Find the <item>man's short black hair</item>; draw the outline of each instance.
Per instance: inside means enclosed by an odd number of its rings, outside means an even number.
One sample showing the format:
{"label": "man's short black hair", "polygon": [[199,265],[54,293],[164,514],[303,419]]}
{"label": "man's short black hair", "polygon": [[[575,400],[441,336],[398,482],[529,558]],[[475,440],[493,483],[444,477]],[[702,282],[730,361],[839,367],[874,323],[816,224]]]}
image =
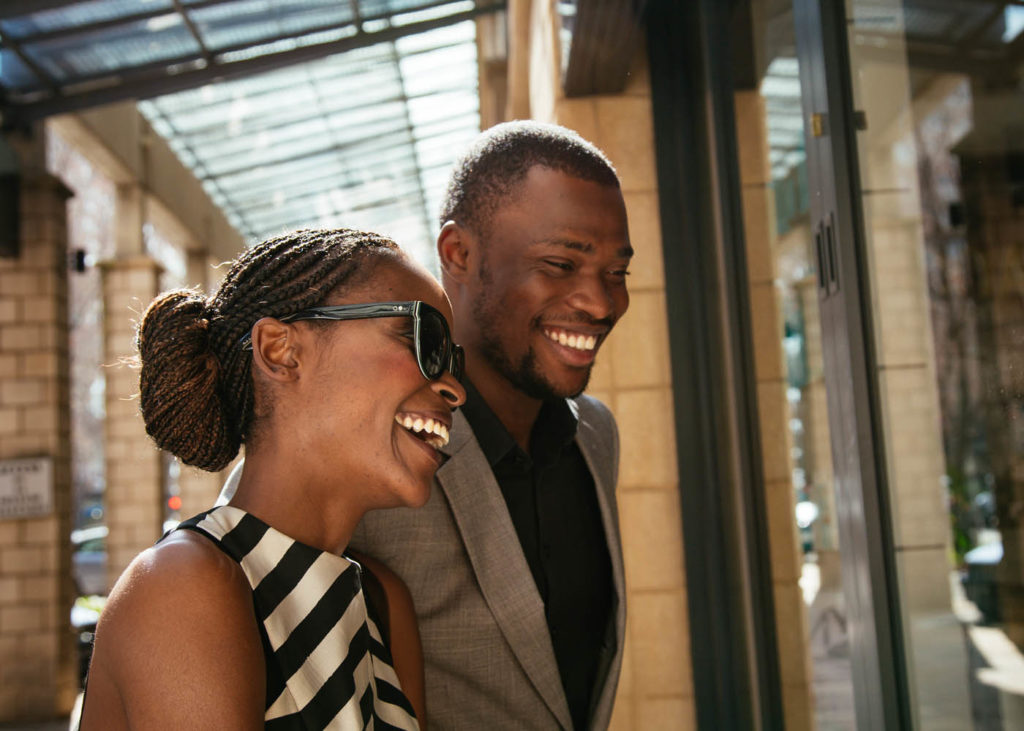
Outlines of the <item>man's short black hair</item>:
{"label": "man's short black hair", "polygon": [[440,211],[440,226],[451,220],[479,234],[485,233],[490,218],[498,208],[501,199],[508,196],[534,166],[540,165],[587,181],[618,188],[619,180],[613,165],[599,149],[572,130],[557,125],[528,121],[513,121],[493,126],[481,134],[454,166]]}

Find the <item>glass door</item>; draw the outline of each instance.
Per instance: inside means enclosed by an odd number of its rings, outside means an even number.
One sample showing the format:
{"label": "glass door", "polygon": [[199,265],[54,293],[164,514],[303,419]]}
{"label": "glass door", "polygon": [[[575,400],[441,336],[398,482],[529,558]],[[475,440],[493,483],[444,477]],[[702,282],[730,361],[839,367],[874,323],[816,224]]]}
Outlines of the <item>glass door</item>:
{"label": "glass door", "polygon": [[847,0],[845,8],[851,91],[856,112],[856,146],[873,337],[874,369],[885,458],[885,497],[891,508],[891,562],[895,565],[911,718],[915,729],[1024,729],[1024,329],[1024,6],[1019,3],[941,0]]}
{"label": "glass door", "polygon": [[761,446],[764,454],[765,485],[774,605],[786,729],[854,729],[856,724],[847,604],[844,598],[840,539],[827,401],[827,387],[819,296],[823,284],[815,258],[815,235],[811,216],[800,71],[795,39],[792,2],[749,0],[735,16],[744,20],[734,24],[732,77],[752,329],[754,336]]}

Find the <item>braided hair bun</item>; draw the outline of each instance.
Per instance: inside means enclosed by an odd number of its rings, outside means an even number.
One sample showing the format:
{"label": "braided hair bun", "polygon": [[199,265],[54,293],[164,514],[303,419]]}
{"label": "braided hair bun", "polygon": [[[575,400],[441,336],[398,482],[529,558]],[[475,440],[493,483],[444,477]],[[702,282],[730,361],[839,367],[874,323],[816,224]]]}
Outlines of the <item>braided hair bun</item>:
{"label": "braided hair bun", "polygon": [[218,384],[219,363],[209,347],[210,321],[205,298],[195,290],[181,289],[165,293],[153,301],[146,310],[136,338],[142,366],[140,377],[140,400],[147,432],[159,446],[177,456],[184,463],[209,470],[221,469],[237,454],[242,438],[230,428],[221,406]]}
{"label": "braided hair bun", "polygon": [[147,432],[161,448],[171,452],[184,463],[210,471],[221,471],[235,456],[252,427],[254,398],[251,371],[252,356],[239,343],[255,322],[264,317],[280,317],[324,303],[333,292],[359,274],[364,259],[398,251],[398,246],[385,236],[350,229],[302,230],[275,237],[245,251],[233,264],[216,294],[206,300],[198,290],[181,289],[162,294],[147,307],[136,337],[141,364],[140,403]]}

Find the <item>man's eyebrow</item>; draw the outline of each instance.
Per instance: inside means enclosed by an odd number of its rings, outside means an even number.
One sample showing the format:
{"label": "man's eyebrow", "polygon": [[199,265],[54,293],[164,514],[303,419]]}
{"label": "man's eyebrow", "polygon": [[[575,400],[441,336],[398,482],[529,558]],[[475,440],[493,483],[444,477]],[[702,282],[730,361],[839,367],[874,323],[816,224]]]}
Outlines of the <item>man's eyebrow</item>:
{"label": "man's eyebrow", "polygon": [[[543,242],[545,245],[561,247],[587,254],[594,253],[597,248],[591,243],[574,239],[552,239]],[[616,255],[623,258],[632,258],[634,251],[630,245],[626,244],[617,251]]]}
{"label": "man's eyebrow", "polygon": [[583,253],[593,253],[595,249],[594,245],[588,242],[571,239],[550,239],[543,242],[547,246],[556,246],[565,248]]}

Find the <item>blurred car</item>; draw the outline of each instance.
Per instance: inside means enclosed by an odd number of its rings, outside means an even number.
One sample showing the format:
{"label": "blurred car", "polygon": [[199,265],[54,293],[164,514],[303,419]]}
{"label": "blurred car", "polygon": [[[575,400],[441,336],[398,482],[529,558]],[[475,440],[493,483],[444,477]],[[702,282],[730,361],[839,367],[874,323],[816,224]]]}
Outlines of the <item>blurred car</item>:
{"label": "blurred car", "polygon": [[72,555],[72,571],[77,593],[82,596],[107,594],[107,557],[105,541],[109,531],[106,525],[98,525],[71,531]]}

